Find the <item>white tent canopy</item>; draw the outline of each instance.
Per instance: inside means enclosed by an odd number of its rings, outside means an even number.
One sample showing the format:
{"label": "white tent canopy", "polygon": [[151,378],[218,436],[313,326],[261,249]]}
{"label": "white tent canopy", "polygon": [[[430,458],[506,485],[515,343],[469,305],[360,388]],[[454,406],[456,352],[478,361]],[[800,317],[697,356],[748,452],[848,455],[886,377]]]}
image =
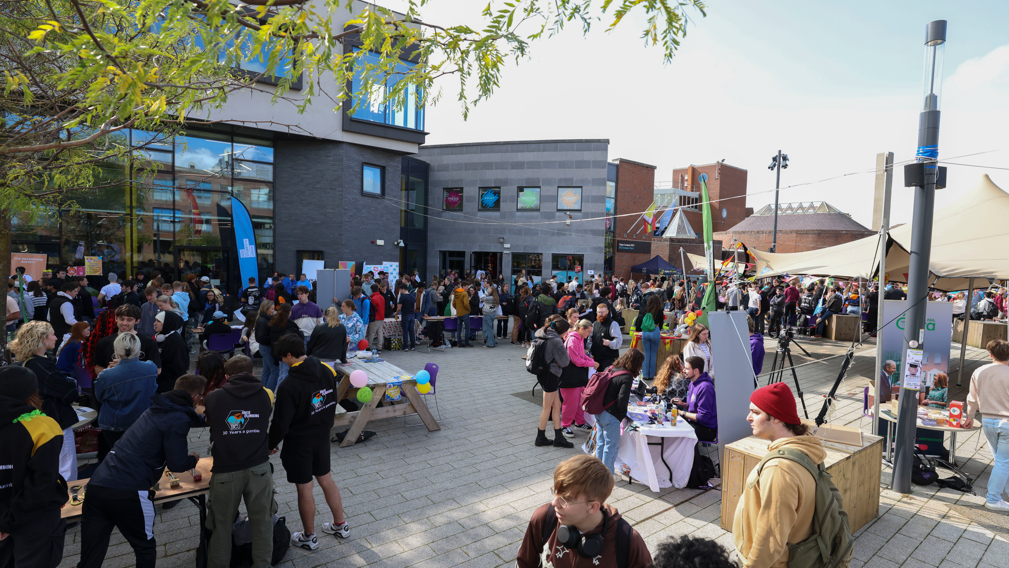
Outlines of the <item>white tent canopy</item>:
{"label": "white tent canopy", "polygon": [[[952,204],[934,213],[930,262],[930,286],[946,291],[966,289],[970,277],[1009,280],[1009,247],[1005,247],[1009,233],[1009,195],[991,181],[988,175],[984,175],[976,186]],[[757,261],[757,277],[765,277],[784,273],[853,278],[873,278],[878,270],[878,235],[835,246],[807,252],[776,254],[750,249]],[[906,224],[890,230],[888,235],[887,276],[891,281],[906,282],[909,263],[912,225]]]}

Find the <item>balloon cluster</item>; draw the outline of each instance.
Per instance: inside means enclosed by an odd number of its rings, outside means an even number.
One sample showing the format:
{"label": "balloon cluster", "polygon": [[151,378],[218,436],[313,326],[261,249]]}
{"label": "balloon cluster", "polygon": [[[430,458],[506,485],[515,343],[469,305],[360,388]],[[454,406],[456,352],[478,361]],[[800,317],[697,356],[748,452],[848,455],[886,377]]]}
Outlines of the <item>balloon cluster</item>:
{"label": "balloon cluster", "polygon": [[431,377],[429,372],[426,370],[421,370],[413,377],[417,384],[417,391],[422,394],[427,394],[431,389],[430,381]]}
{"label": "balloon cluster", "polygon": [[[374,394],[372,389],[367,386],[368,382],[368,378],[366,372],[362,370],[355,370],[351,372],[349,379],[352,387],[358,389],[357,394],[358,401],[362,403],[369,403],[373,398]],[[420,370],[413,378],[417,384],[417,391],[422,394],[426,394],[430,392],[432,388],[430,382],[431,378],[430,373],[426,370]],[[401,378],[409,378],[411,377],[405,376]]]}
{"label": "balloon cluster", "polygon": [[689,326],[694,325],[695,321],[699,317],[703,314],[703,310],[697,310],[694,312],[688,312],[684,317],[684,322]]}

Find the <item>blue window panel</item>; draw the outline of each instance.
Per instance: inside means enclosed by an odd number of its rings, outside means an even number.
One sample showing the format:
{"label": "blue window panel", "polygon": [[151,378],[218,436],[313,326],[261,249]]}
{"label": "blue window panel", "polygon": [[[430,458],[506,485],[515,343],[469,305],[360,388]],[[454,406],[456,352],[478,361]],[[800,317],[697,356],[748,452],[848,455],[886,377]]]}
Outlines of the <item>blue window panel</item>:
{"label": "blue window panel", "polygon": [[382,169],[381,167],[364,164],[362,174],[363,178],[362,191],[364,194],[381,196],[383,195],[382,186]]}
{"label": "blue window panel", "polygon": [[367,52],[361,57],[359,66],[352,79],[352,90],[353,104],[357,109],[353,115],[354,118],[416,130],[424,130],[424,109],[418,103],[424,91],[413,85],[408,86],[404,94],[405,100],[402,105],[382,102],[387,94],[403,77],[402,73],[408,73],[416,64],[401,61],[396,67],[397,74],[387,77],[384,91],[372,92],[369,100],[369,93],[363,92],[364,74],[368,65],[377,65],[381,58],[378,54]]}

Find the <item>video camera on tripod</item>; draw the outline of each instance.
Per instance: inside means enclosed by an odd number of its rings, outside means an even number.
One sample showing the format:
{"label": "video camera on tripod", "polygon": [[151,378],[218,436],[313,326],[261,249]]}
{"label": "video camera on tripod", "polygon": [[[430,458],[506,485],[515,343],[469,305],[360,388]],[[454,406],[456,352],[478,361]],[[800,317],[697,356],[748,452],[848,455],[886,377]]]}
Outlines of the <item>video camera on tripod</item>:
{"label": "video camera on tripod", "polygon": [[778,344],[772,364],[767,383],[768,385],[779,382],[782,382],[786,363],[791,372],[795,386],[795,390],[802,405],[804,414],[807,419],[809,418],[802,392],[789,346],[793,344],[799,348],[807,357],[813,358],[811,354],[807,351],[794,339],[795,331],[793,327],[789,326],[784,326],[778,335]]}

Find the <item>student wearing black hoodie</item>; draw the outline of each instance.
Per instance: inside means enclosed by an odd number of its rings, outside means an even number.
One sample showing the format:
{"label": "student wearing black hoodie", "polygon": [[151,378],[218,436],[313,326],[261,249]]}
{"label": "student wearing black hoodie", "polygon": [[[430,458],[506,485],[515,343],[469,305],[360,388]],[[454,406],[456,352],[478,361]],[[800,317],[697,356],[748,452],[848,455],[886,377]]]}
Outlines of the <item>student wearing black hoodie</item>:
{"label": "student wearing black hoodie", "polygon": [[172,312],[160,312],[155,316],[154,329],[156,333],[155,338],[159,352],[162,365],[161,371],[157,378],[157,393],[163,393],[173,390],[177,379],[188,372],[190,365],[190,351],[183,337],[184,329],[184,322],[180,316]]}
{"label": "student wearing black hoodie", "polygon": [[37,380],[33,372],[23,367],[8,366],[0,368],[0,447],[0,566],[15,566],[19,568],[55,568],[62,561],[66,523],[60,517],[60,509],[68,499],[66,482],[59,473],[61,449],[63,445],[63,432],[56,421],[40,412],[42,404]]}
{"label": "student wearing black hoodie", "polygon": [[206,379],[197,375],[184,375],[177,380],[174,391],[151,396],[151,405],[118,441],[93,474],[87,487],[87,496],[82,511],[82,551],[78,568],[99,568],[103,564],[113,529],[117,527],[136,552],[136,568],[151,568],[155,567],[157,546],[153,531],[155,513],[153,501],[155,493],[151,488],[162,476],[166,467],[173,472],[182,472],[195,468],[199,459],[198,453],[188,453],[187,437],[191,426],[204,426],[204,418],[193,410],[201,401]]}
{"label": "student wearing black hoodie", "polygon": [[292,544],[313,550],[319,546],[315,531],[315,500],[313,494],[313,477],[318,481],[333,515],[333,523],[325,522],[322,531],[343,538],[349,537],[350,531],[344,517],[340,493],[330,474],[331,451],[329,437],[335,416],[337,381],[335,370],[314,357],[306,357],[304,343],[300,335],[288,334],[273,342],[273,356],[290,366],[288,378],[278,386],[274,415],[269,434],[269,446],[275,452],[280,442],[284,442],[281,458],[289,482],[297,485],[299,511],[304,531],[292,534]]}
{"label": "student wearing black hoodie", "polygon": [[252,529],[252,554],[254,566],[269,566],[272,558],[273,532],[272,516],[278,510],[273,495],[273,480],[272,467],[269,461],[268,428],[274,396],[253,374],[253,360],[243,355],[238,355],[228,360],[224,367],[226,383],[206,396],[206,419],[210,430],[211,450],[214,460],[210,489],[209,513],[207,524],[213,531],[209,548],[209,567],[229,566],[232,543],[232,526],[243,497]]}

